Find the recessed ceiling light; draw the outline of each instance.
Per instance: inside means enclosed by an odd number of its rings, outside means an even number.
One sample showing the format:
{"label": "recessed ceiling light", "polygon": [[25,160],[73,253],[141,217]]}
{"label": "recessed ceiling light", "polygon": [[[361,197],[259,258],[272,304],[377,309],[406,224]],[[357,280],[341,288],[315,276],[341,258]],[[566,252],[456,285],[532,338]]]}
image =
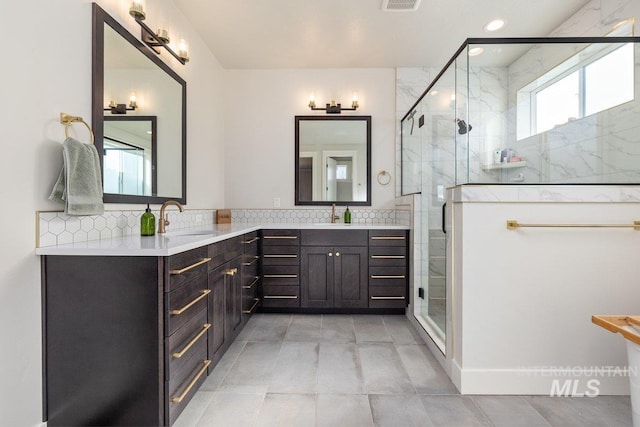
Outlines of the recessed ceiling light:
{"label": "recessed ceiling light", "polygon": [[431,93],[432,96],[434,96],[438,94],[439,92],[437,90],[433,90]]}
{"label": "recessed ceiling light", "polygon": [[484,49],[480,47],[474,47],[469,50],[468,53],[469,56],[477,56],[483,53]]}
{"label": "recessed ceiling light", "polygon": [[489,32],[493,32],[498,30],[504,27],[505,23],[505,21],[501,19],[496,19],[491,21],[484,26],[484,31]]}

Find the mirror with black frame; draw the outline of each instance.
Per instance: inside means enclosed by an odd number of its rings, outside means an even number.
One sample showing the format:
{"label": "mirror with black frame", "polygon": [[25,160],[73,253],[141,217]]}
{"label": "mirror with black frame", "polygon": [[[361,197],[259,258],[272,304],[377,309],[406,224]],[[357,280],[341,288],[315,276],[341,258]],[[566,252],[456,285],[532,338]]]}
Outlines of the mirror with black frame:
{"label": "mirror with black frame", "polygon": [[371,206],[371,116],[295,116],[295,205],[354,205]]}
{"label": "mirror with black frame", "polygon": [[93,87],[92,114],[96,148],[102,156],[104,203],[160,203],[172,199],[186,204],[186,82],[151,50],[119,24],[115,19],[94,3],[93,8]]}

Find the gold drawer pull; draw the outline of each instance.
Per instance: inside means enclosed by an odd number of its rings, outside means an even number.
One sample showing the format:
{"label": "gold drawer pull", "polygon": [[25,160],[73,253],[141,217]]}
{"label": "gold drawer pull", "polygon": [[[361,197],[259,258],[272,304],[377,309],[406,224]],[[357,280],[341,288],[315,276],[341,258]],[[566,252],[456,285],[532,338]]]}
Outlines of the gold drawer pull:
{"label": "gold drawer pull", "polygon": [[170,311],[170,314],[175,315],[179,315],[183,313],[187,310],[192,306],[208,295],[208,294],[212,291],[208,289],[202,291],[202,294],[189,303],[183,307],[182,308]]}
{"label": "gold drawer pull", "polygon": [[252,238],[253,239],[247,241],[243,241],[243,244],[251,244],[259,240],[261,238],[259,237],[256,237]]}
{"label": "gold drawer pull", "polygon": [[265,294],[264,299],[296,299],[299,297],[295,295],[266,295]]}
{"label": "gold drawer pull", "polygon": [[171,270],[170,273],[172,275],[178,275],[183,274],[183,273],[199,266],[207,263],[211,261],[211,258],[203,258],[202,260],[184,268],[180,269]]}
{"label": "gold drawer pull", "polygon": [[262,276],[265,278],[296,278],[299,276],[295,274],[266,274]]}
{"label": "gold drawer pull", "polygon": [[238,271],[237,268],[235,268],[227,270],[224,274],[228,276],[234,276],[237,272]]}
{"label": "gold drawer pull", "polygon": [[405,240],[405,236],[373,236],[372,235],[371,240]]}
{"label": "gold drawer pull", "polygon": [[171,402],[176,403],[180,403],[186,396],[200,378],[206,371],[208,366],[211,364],[211,360],[203,360],[203,366],[196,375],[187,386],[183,392],[179,396],[175,396],[171,398]]}
{"label": "gold drawer pull", "polygon": [[289,239],[294,240],[298,238],[297,236],[263,236],[264,239]]}
{"label": "gold drawer pull", "polygon": [[405,256],[403,255],[372,255],[371,258],[374,259],[405,259]]}
{"label": "gold drawer pull", "polygon": [[403,296],[387,296],[383,297],[371,296],[371,299],[374,300],[403,300],[406,298]]}
{"label": "gold drawer pull", "polygon": [[404,279],[407,278],[403,275],[373,275],[372,274],[371,279]]}
{"label": "gold drawer pull", "polygon": [[199,340],[206,332],[211,326],[212,325],[208,323],[203,325],[203,329],[184,347],[181,351],[173,353],[172,356],[174,358],[180,358]]}
{"label": "gold drawer pull", "polygon": [[257,306],[260,301],[260,298],[254,298],[254,303],[252,307],[248,310],[243,310],[242,313],[245,314],[251,314]]}
{"label": "gold drawer pull", "polygon": [[277,255],[262,255],[266,258],[296,258],[299,256],[296,254],[281,254]]}
{"label": "gold drawer pull", "polygon": [[243,266],[249,266],[256,262],[256,261],[260,259],[260,257],[258,256],[254,256],[252,261],[243,263]]}
{"label": "gold drawer pull", "polygon": [[241,287],[244,289],[249,289],[253,288],[254,285],[260,280],[260,276],[254,276],[254,280],[253,281],[250,285],[245,285]]}

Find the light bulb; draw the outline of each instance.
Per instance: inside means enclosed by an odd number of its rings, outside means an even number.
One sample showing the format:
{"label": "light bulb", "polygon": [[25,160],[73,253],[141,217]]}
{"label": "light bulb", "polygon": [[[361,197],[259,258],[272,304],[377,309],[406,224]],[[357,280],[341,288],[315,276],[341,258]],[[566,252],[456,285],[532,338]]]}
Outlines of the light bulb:
{"label": "light bulb", "polygon": [[186,62],[190,61],[189,60],[188,49],[188,45],[184,39],[180,39],[178,50],[178,56]]}
{"label": "light bulb", "polygon": [[131,16],[137,19],[143,20],[147,17],[144,11],[144,7],[143,0],[132,0],[130,4],[129,13]]}

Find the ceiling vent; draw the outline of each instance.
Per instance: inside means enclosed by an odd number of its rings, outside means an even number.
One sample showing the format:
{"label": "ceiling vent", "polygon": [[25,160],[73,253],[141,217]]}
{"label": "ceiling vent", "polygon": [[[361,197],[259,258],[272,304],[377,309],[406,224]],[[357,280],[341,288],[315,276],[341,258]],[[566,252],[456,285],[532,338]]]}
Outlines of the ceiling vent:
{"label": "ceiling vent", "polygon": [[414,11],[418,9],[421,0],[382,0],[382,11]]}

